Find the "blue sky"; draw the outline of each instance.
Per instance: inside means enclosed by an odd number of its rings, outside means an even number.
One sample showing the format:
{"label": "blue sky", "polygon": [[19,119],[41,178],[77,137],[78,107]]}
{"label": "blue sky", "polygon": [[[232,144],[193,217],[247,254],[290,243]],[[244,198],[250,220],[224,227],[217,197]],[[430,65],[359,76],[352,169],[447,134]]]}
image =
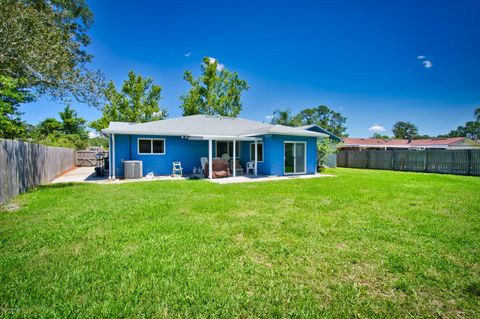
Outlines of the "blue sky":
{"label": "blue sky", "polygon": [[[472,119],[474,108],[480,104],[480,1],[251,1],[196,1],[136,1],[88,1],[95,16],[95,22],[89,32],[92,42],[89,50],[94,56],[92,67],[100,69],[119,86],[126,77],[129,70],[152,78],[163,87],[161,105],[168,108],[171,117],[181,116],[179,97],[189,89],[182,77],[184,70],[191,70],[198,75],[202,56],[214,57],[228,69],[239,73],[240,77],[247,80],[250,88],[244,95],[241,117],[264,121],[276,109],[289,108],[293,111],[324,104],[348,117],[348,133],[353,137],[366,137],[372,135],[367,129],[376,123],[387,129],[387,135],[396,120],[414,121],[422,134],[437,134],[444,133]],[[64,106],[41,98],[40,101],[22,106],[25,121],[36,124],[48,116],[55,116]],[[97,119],[101,112],[85,105],[73,103],[79,114],[89,120]]]}

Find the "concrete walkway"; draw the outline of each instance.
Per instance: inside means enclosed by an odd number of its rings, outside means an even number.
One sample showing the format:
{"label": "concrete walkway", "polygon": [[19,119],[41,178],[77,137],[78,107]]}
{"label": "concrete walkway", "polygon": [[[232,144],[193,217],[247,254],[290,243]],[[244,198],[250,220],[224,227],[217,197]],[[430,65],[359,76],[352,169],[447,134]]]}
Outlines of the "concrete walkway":
{"label": "concrete walkway", "polygon": [[108,178],[102,177],[95,177],[95,167],[77,167],[60,176],[53,180],[52,183],[57,183],[80,182],[98,182],[104,180],[108,180]]}
{"label": "concrete walkway", "polygon": [[145,177],[137,179],[118,179],[112,180],[107,177],[97,177],[95,174],[95,167],[77,167],[70,171],[69,171],[53,180],[51,183],[58,183],[81,182],[87,182],[101,184],[116,184],[121,183],[142,182],[147,181],[170,180],[187,180],[189,177],[181,177],[161,176]]}

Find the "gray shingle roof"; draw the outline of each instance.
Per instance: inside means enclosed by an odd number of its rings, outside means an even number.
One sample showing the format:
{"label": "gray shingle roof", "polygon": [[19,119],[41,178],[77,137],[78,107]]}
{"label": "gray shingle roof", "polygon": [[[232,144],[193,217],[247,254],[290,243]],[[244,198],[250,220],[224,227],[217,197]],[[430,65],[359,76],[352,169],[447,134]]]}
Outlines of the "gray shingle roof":
{"label": "gray shingle roof", "polygon": [[238,118],[203,115],[188,116],[144,123],[111,122],[108,128],[101,131],[106,134],[135,134],[177,136],[183,136],[206,137],[212,136],[233,137],[238,137],[255,136],[267,134],[289,135],[319,137],[326,137],[326,134],[309,131],[302,128],[267,124],[261,122]]}

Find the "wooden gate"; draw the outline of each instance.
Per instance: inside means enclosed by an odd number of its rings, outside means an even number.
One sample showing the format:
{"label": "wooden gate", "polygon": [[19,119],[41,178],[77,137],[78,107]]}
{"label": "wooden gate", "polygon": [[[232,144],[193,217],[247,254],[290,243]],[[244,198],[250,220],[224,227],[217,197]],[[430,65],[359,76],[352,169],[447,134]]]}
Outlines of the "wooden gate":
{"label": "wooden gate", "polygon": [[77,150],[76,153],[76,166],[97,166],[97,160],[98,162],[97,155],[99,153],[103,153],[103,157],[108,157],[108,151],[104,150],[94,151],[96,150]]}

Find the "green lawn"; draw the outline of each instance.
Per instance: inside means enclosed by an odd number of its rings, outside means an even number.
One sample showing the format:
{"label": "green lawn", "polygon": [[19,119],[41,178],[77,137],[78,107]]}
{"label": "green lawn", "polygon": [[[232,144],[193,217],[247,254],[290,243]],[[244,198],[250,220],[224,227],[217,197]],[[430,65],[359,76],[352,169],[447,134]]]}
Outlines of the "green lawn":
{"label": "green lawn", "polygon": [[480,177],[473,177],[345,169],[329,170],[338,177],[258,183],[219,185],[203,181],[171,181],[105,185],[79,184],[44,187],[17,197],[18,210],[0,212],[0,317],[236,317],[390,317],[478,317],[480,313]]}

